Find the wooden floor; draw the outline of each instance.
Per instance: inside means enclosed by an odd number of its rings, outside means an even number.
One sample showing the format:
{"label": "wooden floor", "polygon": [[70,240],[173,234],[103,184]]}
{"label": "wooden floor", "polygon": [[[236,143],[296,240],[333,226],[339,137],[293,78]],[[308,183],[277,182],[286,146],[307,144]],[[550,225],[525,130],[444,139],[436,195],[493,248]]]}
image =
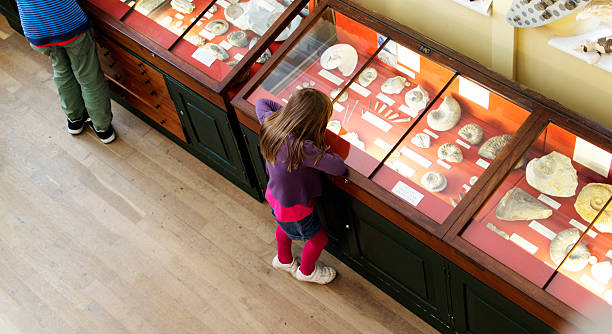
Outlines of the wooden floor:
{"label": "wooden floor", "polygon": [[[11,29],[0,15],[0,209],[0,333],[356,333],[437,333],[431,327],[326,252],[321,260],[337,268],[339,276],[332,284],[321,286],[297,282],[287,274],[273,270],[269,263],[275,254],[274,223],[267,206],[256,201],[120,106],[113,102],[114,124],[119,139],[109,145],[101,144],[89,129],[77,137],[66,133],[66,118],[60,109],[49,60],[29,48],[24,38]],[[303,245],[295,245],[297,253]]]}

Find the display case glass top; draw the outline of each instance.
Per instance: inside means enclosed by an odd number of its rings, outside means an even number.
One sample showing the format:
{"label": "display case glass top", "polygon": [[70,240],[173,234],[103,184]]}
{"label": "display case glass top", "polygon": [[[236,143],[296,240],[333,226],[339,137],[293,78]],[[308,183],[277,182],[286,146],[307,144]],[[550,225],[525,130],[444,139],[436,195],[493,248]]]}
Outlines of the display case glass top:
{"label": "display case glass top", "polygon": [[375,174],[372,180],[434,220],[441,224],[464,197],[516,131],[529,116],[529,112],[497,94],[462,76],[457,76],[415,125]]}
{"label": "display case glass top", "polygon": [[[612,180],[610,174],[612,154],[575,134],[553,123],[549,123],[518,164],[503,181],[462,232],[460,236],[470,243],[583,314],[594,317],[608,311],[612,316],[612,286],[612,265],[612,208],[603,210],[612,194]],[[572,248],[581,237],[580,245]],[[600,212],[599,220],[591,224]]]}
{"label": "display case glass top", "polygon": [[[173,47],[171,51],[206,73],[216,81],[222,81],[231,71],[257,43],[260,39],[274,24],[287,9],[288,1],[276,0],[264,0],[236,1],[216,0],[200,18],[191,27],[180,41]],[[252,73],[256,72],[271,56],[278,48],[282,42],[292,34],[304,18],[299,14],[292,19],[289,24],[258,58],[251,69]]]}
{"label": "display case glass top", "polygon": [[117,19],[121,19],[130,9],[132,7],[136,4],[137,0],[87,0],[108,13],[112,16]]}

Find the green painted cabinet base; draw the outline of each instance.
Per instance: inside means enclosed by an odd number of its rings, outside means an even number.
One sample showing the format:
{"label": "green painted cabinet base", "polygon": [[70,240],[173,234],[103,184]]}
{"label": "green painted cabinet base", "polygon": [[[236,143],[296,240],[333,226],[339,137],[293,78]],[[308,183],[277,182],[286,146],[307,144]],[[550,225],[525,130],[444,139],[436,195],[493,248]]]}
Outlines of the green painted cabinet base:
{"label": "green painted cabinet base", "polygon": [[13,29],[23,35],[23,31],[20,23],[20,19],[16,2],[15,0],[0,0],[0,14],[5,16],[9,24]]}

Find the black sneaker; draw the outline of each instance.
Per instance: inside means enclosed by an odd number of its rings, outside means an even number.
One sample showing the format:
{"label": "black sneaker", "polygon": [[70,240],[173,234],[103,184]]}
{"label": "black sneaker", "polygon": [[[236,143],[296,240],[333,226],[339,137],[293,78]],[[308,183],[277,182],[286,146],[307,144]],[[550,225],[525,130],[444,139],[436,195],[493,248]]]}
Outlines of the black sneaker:
{"label": "black sneaker", "polygon": [[106,144],[110,143],[116,139],[116,135],[111,124],[107,130],[103,131],[99,131],[94,128],[92,123],[92,128],[98,137],[102,142],[102,143]]}
{"label": "black sneaker", "polygon": [[73,120],[67,119],[68,123],[67,130],[68,128],[68,133],[75,135],[79,134],[83,131],[84,125],[85,123],[89,121],[89,116],[86,110],[83,114],[78,120]]}

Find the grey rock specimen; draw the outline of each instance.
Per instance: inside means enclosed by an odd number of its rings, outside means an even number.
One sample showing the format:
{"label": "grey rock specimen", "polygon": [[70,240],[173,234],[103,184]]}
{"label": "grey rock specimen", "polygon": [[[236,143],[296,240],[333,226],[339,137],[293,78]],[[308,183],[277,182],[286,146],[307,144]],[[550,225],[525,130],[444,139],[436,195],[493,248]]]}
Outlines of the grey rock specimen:
{"label": "grey rock specimen", "polygon": [[540,158],[534,158],[527,164],[526,173],[526,180],[531,186],[545,194],[560,197],[570,197],[575,195],[578,184],[577,172],[573,167],[570,158],[560,153],[554,151]]}
{"label": "grey rock specimen", "polygon": [[206,52],[215,57],[219,60],[224,61],[228,60],[230,55],[226,52],[227,51],[218,45],[213,43],[209,43],[205,45],[204,44],[203,48]]}
{"label": "grey rock specimen", "polygon": [[505,135],[496,136],[489,139],[479,148],[478,154],[483,157],[489,159],[493,160],[499,153],[508,142],[511,138],[511,135],[507,134],[503,134]]}
{"label": "grey rock specimen", "polygon": [[194,5],[191,1],[185,0],[172,0],[171,3],[172,8],[179,12],[184,14],[188,14],[192,13],[195,7],[195,3]]}
{"label": "grey rock specimen", "polygon": [[[580,237],[580,232],[575,228],[569,228],[558,233],[553,239],[550,244],[550,255],[553,262],[557,265],[559,265],[579,239]],[[591,255],[589,250],[584,244],[580,243],[569,256],[562,266],[562,269],[573,272],[582,270],[588,263],[589,258]]]}
{"label": "grey rock specimen", "polygon": [[496,216],[498,219],[510,221],[523,220],[546,219],[552,215],[552,210],[532,196],[520,188],[512,188],[505,194],[499,202],[496,209]]}
{"label": "grey rock specimen", "polygon": [[473,122],[462,127],[459,131],[459,136],[473,145],[478,145],[483,140],[484,134],[483,128]]}
{"label": "grey rock specimen", "polygon": [[191,35],[184,38],[186,39],[186,40],[195,45],[199,47],[205,45],[206,43],[206,39],[198,35]]}
{"label": "grey rock specimen", "polygon": [[244,12],[244,10],[241,6],[234,4],[231,5],[225,8],[224,13],[225,17],[229,20],[235,20],[242,16]]}

